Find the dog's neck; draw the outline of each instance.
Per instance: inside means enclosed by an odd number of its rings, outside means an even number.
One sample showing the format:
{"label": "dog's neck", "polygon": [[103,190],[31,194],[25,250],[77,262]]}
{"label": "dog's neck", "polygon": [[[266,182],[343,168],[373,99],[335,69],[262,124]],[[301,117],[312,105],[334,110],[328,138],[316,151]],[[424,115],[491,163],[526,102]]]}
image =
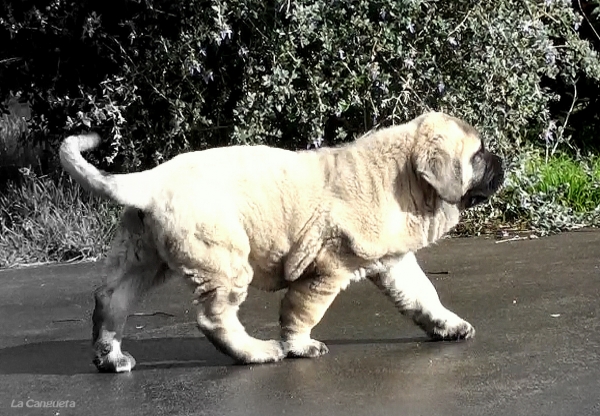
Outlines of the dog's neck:
{"label": "dog's neck", "polygon": [[[405,205],[399,208],[411,214],[408,215],[416,219],[413,223],[422,225],[417,232],[420,233],[421,247],[424,247],[435,242],[457,225],[460,217],[460,212],[457,205],[449,203],[441,199],[436,190],[428,183],[416,174],[416,171],[409,160],[398,175],[398,184],[397,192],[403,192],[403,188],[409,188],[411,198],[406,200]],[[409,184],[415,184],[418,186],[412,186]]]}
{"label": "dog's neck", "polygon": [[[334,204],[331,208],[332,225],[351,241],[352,249],[359,257],[372,259],[392,255],[398,255],[411,251],[415,251],[436,241],[458,222],[458,209],[440,199],[436,192],[428,183],[417,177],[411,161],[407,159],[413,144],[410,140],[411,134],[405,135],[407,142],[399,143],[401,130],[388,137],[365,137],[351,145],[322,151],[325,186]],[[362,217],[357,218],[358,212]]]}
{"label": "dog's neck", "polygon": [[440,201],[438,209],[434,211],[432,215],[423,219],[423,239],[424,243],[423,247],[434,243],[445,235],[449,231],[457,225],[459,221],[460,215],[459,209],[454,205],[441,200]]}
{"label": "dog's neck", "polygon": [[328,191],[337,198],[353,204],[360,203],[372,204],[374,199],[381,199],[394,192],[395,180],[403,167],[398,164],[398,160],[402,160],[405,154],[409,154],[414,144],[408,126],[404,125],[395,127],[379,132],[368,133],[355,141],[336,148],[324,148],[318,150],[318,154],[321,159],[325,184]]}

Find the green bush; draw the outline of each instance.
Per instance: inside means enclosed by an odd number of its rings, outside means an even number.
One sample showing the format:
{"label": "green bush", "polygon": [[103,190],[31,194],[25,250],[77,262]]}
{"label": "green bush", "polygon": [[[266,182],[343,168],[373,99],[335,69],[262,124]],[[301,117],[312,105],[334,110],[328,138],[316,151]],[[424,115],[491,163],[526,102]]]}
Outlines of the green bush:
{"label": "green bush", "polygon": [[[548,153],[579,146],[598,147],[594,137],[600,129],[600,120],[595,109],[600,89],[600,66],[594,29],[597,0],[585,2],[586,10],[567,0],[436,1],[432,0],[318,0],[314,1],[202,0],[140,0],[108,1],[24,0],[20,2],[1,0],[0,13],[0,96],[17,95],[31,104],[33,115],[29,126],[32,137],[55,148],[65,134],[94,128],[105,137],[104,147],[92,155],[106,168],[113,170],[146,168],[185,150],[243,143],[263,143],[292,149],[347,141],[373,127],[403,122],[428,109],[442,110],[465,119],[479,127],[488,143],[507,158],[510,173],[523,175],[524,148],[537,147]],[[552,215],[539,219],[520,204],[525,200],[510,190],[475,212],[482,221],[521,215],[534,227],[548,227],[557,218]],[[547,209],[561,209],[558,202]],[[542,192],[534,187],[527,192]]]}
{"label": "green bush", "polygon": [[348,139],[377,125],[402,122],[429,108],[444,110],[476,123],[494,144],[510,154],[526,139],[550,145],[566,140],[569,123],[567,110],[551,113],[553,102],[563,102],[571,113],[586,110],[585,91],[580,90],[573,110],[571,95],[578,84],[600,86],[600,64],[594,48],[577,34],[583,18],[567,1],[502,0],[498,2],[409,0],[405,1],[314,1],[278,2],[222,0],[91,2],[39,1],[5,2],[0,15],[0,43],[2,47],[2,94],[21,92],[34,107],[33,127],[56,140],[67,132],[91,127],[102,130],[109,143],[103,155],[111,162],[118,153],[130,166],[151,165],[182,150],[238,143],[266,143],[295,149],[323,139],[327,145]]}

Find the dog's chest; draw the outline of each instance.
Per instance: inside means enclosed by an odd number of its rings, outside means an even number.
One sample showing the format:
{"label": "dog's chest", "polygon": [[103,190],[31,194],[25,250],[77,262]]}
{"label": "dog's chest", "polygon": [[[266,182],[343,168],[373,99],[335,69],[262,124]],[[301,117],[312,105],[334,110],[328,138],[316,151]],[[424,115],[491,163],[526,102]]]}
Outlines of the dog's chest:
{"label": "dog's chest", "polygon": [[439,209],[437,209],[431,217],[427,218],[427,221],[424,221],[423,233],[424,241],[423,247],[433,243],[442,237],[459,222],[459,212],[457,208],[447,203],[442,203]]}
{"label": "dog's chest", "polygon": [[371,263],[364,266],[365,267],[360,267],[354,270],[350,279],[352,281],[358,281],[362,280],[366,278],[372,278],[378,274],[387,272],[389,268],[382,260],[378,260]]}
{"label": "dog's chest", "polygon": [[359,256],[352,250],[351,245],[347,238],[340,237],[328,240],[311,267],[316,274],[322,275],[332,274],[340,276],[345,276],[348,285],[351,281],[356,281],[371,277],[388,270],[388,256],[375,260],[367,260]]}
{"label": "dog's chest", "polygon": [[260,259],[260,260],[250,257],[249,260],[253,272],[253,276],[251,286],[261,290],[270,291],[276,291],[285,288],[288,284],[283,276],[283,263],[279,260],[264,258]]}

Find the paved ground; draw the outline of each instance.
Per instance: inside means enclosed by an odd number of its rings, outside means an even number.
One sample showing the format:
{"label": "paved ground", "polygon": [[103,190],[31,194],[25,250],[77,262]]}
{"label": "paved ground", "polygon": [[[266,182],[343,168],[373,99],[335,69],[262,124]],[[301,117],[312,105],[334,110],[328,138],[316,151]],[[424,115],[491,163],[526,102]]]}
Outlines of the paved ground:
{"label": "paved ground", "polygon": [[[92,364],[89,346],[92,289],[101,281],[92,264],[44,267],[0,273],[0,414],[5,415],[280,415],[536,415],[600,415],[600,232],[586,231],[536,240],[498,243],[484,239],[449,239],[417,256],[440,292],[443,303],[476,326],[476,338],[466,342],[429,342],[418,329],[398,315],[392,305],[368,283],[355,284],[338,298],[314,334],[330,346],[330,354],[316,360],[288,360],[273,365],[237,366],[214,350],[196,330],[187,292],[177,281],[143,301],[135,311],[160,314],[130,317],[124,348],[135,356],[139,364],[132,373],[123,375],[97,374]],[[277,335],[277,305],[280,295],[252,292],[243,308],[242,319],[253,332],[262,337]],[[51,400],[71,401],[74,408],[41,409],[28,406]]]}

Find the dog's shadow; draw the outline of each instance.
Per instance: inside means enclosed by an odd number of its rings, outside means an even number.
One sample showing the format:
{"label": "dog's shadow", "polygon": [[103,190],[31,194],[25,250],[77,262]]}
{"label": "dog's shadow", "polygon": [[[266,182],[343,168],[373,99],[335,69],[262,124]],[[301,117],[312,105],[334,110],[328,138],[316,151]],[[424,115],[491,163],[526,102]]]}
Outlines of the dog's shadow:
{"label": "dog's shadow", "polygon": [[[92,363],[92,348],[89,340],[68,340],[64,341],[50,341],[28,344],[0,349],[0,374],[72,375],[98,372]],[[221,367],[236,365],[232,359],[219,352],[205,338],[195,337],[178,337],[172,338],[146,339],[142,340],[124,339],[123,348],[134,356],[137,362],[136,370],[167,368]],[[323,340],[328,346],[345,346],[375,344],[404,344],[431,341],[427,338],[417,337],[413,338],[357,340]]]}
{"label": "dog's shadow", "polygon": [[[0,374],[37,374],[70,375],[98,372],[92,363],[93,351],[90,340],[68,340],[66,341],[51,341],[27,344],[3,349],[0,350]],[[136,340],[124,338],[123,348],[135,357],[139,368],[197,367],[202,366],[219,366],[231,364],[231,360],[227,357],[218,353],[215,349],[206,339],[191,337],[185,338],[167,338]]]}

